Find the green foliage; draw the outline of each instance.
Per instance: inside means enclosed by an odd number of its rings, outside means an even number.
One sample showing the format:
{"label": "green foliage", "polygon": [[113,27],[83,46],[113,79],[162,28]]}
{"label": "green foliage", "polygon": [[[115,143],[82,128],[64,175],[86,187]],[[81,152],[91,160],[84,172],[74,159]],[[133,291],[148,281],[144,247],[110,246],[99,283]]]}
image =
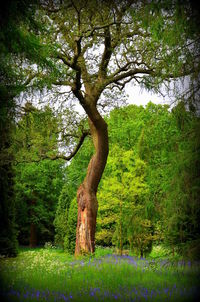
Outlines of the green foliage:
{"label": "green foliage", "polygon": [[[110,151],[106,168],[100,186],[98,195],[99,205],[97,222],[96,243],[101,245],[108,246],[115,244],[120,247],[120,235],[123,239],[123,245],[132,247],[137,253],[149,254],[152,243],[158,244],[162,241],[172,249],[176,247],[183,254],[191,253],[189,247],[191,242],[192,250],[196,250],[192,241],[196,242],[199,232],[198,213],[199,179],[199,136],[198,132],[199,124],[199,118],[185,109],[182,103],[170,112],[168,106],[156,105],[150,102],[145,108],[132,105],[122,108],[113,110],[107,120],[109,129]],[[68,177],[77,181],[72,185],[69,180],[66,185],[74,188],[74,193],[85,176],[77,177],[80,171],[85,171],[91,152],[90,146],[84,145],[79,154],[67,169]],[[122,210],[120,215],[120,205]]]}
{"label": "green foliage", "polygon": [[[200,143],[199,129],[200,123],[199,119],[183,109],[180,112],[179,108],[175,108],[174,113],[177,124],[180,130],[180,140],[178,143],[178,147],[172,161],[172,166],[170,167],[168,172],[171,177],[167,183],[166,191],[166,195],[164,200],[165,204],[163,219],[167,221],[165,225],[164,232],[165,242],[172,247],[176,246],[183,255],[191,254],[193,249],[195,254],[197,255],[196,249],[199,250],[199,232],[200,228],[199,219],[200,212],[199,211],[200,179],[199,177],[200,161],[199,153]],[[191,252],[189,246],[191,245]]]}
{"label": "green foliage", "polygon": [[17,165],[15,183],[16,202],[17,218],[18,227],[20,231],[19,236],[20,243],[28,243],[30,223],[37,225],[38,233],[41,242],[53,239],[54,232],[52,223],[54,218],[56,203],[63,183],[62,178],[62,165],[58,162],[53,162],[49,160],[46,160],[37,164],[33,163]]}
{"label": "green foliage", "polygon": [[96,240],[99,245],[103,240],[105,245],[113,243],[118,247],[122,248],[123,244],[126,244],[128,240],[127,233],[131,225],[132,218],[134,209],[144,202],[145,197],[148,191],[147,185],[145,183],[145,174],[146,166],[144,162],[135,156],[133,151],[126,151],[114,145],[109,155],[107,167],[105,172],[105,176],[102,181],[100,192],[98,195],[99,203],[99,212],[97,220],[97,229]]}
{"label": "green foliage", "polygon": [[55,209],[59,194],[63,184],[63,161],[42,160],[44,156],[55,154],[57,151],[57,126],[56,119],[51,110],[47,107],[42,111],[37,110],[30,106],[30,104],[26,104],[25,109],[25,114],[19,122],[14,135],[14,142],[13,147],[16,153],[16,158],[19,163],[15,167],[16,174],[15,181],[16,206],[17,212],[17,221],[20,232],[19,235],[19,239],[21,243],[27,244],[29,236],[31,223],[37,227],[38,238],[40,242],[51,241],[54,235],[53,221],[55,214]]}
{"label": "green foliage", "polygon": [[131,249],[136,251],[136,254],[142,256],[140,257],[146,256],[151,252],[153,240],[154,240],[152,222],[148,219],[145,216],[145,210],[144,205],[138,205],[132,209],[132,213],[131,222],[128,229],[128,235],[127,235],[130,245]]}
{"label": "green foliage", "polygon": [[54,222],[56,236],[55,234],[55,243],[62,246],[63,248],[64,243],[64,239],[67,233],[68,225],[68,213],[71,201],[70,188],[64,185],[60,194],[57,206]]}
{"label": "green foliage", "polygon": [[25,110],[24,114],[18,124],[13,138],[14,142],[13,146],[17,155],[17,162],[31,162],[38,161],[46,157],[50,157],[57,154],[58,144],[58,120],[51,109],[47,105],[43,110],[39,110],[33,107],[30,103],[26,103],[24,110]]}
{"label": "green foliage", "polygon": [[[146,45],[144,57],[153,68],[155,72],[154,76],[150,77],[145,75],[144,78],[143,85],[150,90],[157,90],[165,78],[176,77],[186,74],[186,68],[191,75],[193,83],[189,86],[191,91],[185,95],[185,103],[195,103],[198,109],[198,93],[194,93],[199,91],[199,85],[194,81],[198,82],[199,66],[199,61],[195,67],[195,53],[199,52],[199,42],[198,44],[199,28],[199,11],[193,7],[193,2],[189,1],[180,2],[178,1],[151,1],[136,13],[135,8],[131,8],[130,12],[135,23],[140,24],[139,27],[145,31],[150,39],[146,39]],[[191,42],[194,47],[194,53],[188,46]],[[132,48],[136,58],[137,51],[135,45]],[[174,94],[177,94],[176,89],[174,89]],[[140,39],[136,41],[140,44]],[[195,75],[192,76],[193,71]]]}
{"label": "green foliage", "polygon": [[12,165],[12,161],[14,157],[14,152],[10,151],[11,141],[11,135],[13,127],[14,119],[14,109],[13,111],[14,103],[10,101],[6,103],[0,101],[0,159],[0,255],[11,256],[16,256],[17,252],[17,233],[15,221],[15,211],[14,188],[14,171]]}
{"label": "green foliage", "polygon": [[69,209],[67,225],[67,230],[66,234],[64,238],[64,250],[65,250],[72,254],[75,252],[76,234],[77,216],[78,211],[78,207],[76,198],[74,198],[71,202]]}
{"label": "green foliage", "polygon": [[[122,108],[113,110],[107,120],[110,136],[110,151],[107,166],[101,181],[98,195],[99,207],[97,221],[96,243],[105,246],[115,245],[120,251],[123,247],[132,249],[136,254],[143,256],[150,252],[153,244],[164,243],[166,247],[185,256],[194,254],[194,258],[197,258],[199,246],[199,213],[198,209],[199,187],[199,117],[187,111],[181,103],[170,112],[168,106],[157,105],[150,103],[145,108],[132,105]],[[66,251],[73,253],[75,247],[77,212],[76,192],[85,175],[88,163],[93,152],[92,140],[88,137],[77,155],[65,168],[65,177],[63,177],[62,162],[44,160],[39,163],[21,163],[16,166],[17,212],[17,220],[24,238],[28,238],[28,227],[31,221],[38,224],[40,237],[51,240],[54,232],[52,222],[54,218],[55,236],[56,243],[62,245]],[[16,135],[18,140],[15,144],[17,158],[24,161],[33,158],[37,161],[41,156],[57,154],[57,130],[60,126],[58,121],[49,108],[40,112],[32,109],[20,120]],[[33,195],[37,202],[31,205]],[[34,214],[30,219],[30,208]],[[51,234],[48,238],[49,226]]]}
{"label": "green foliage", "polygon": [[55,239],[55,243],[60,246],[63,246],[64,242],[64,238],[67,230],[67,226],[68,212],[66,208],[57,207],[56,214],[56,216],[54,220],[55,234],[56,232]]}
{"label": "green foliage", "polygon": [[[45,69],[51,73],[56,71],[55,65],[48,59],[52,52],[52,48],[42,44],[37,32],[44,33],[44,28],[40,20],[35,20],[34,15],[37,9],[38,1],[36,0],[28,1],[30,0],[19,1],[11,0],[3,4],[1,8],[0,17],[1,28],[0,31],[0,47],[1,51],[0,58],[0,79],[1,77],[0,92],[1,98],[5,101],[11,100],[22,91],[26,90],[28,84],[36,72],[30,69],[31,64],[36,64],[40,65],[40,70]],[[26,66],[29,66],[28,68],[22,68],[22,60],[24,61]]]}

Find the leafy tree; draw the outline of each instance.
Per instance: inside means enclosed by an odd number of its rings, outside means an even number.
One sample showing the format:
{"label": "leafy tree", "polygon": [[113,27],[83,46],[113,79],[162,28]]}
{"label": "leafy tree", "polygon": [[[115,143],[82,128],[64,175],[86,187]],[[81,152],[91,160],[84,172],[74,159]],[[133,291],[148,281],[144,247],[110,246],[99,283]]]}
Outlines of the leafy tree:
{"label": "leafy tree", "polygon": [[141,134],[142,130],[145,126],[145,123],[147,119],[147,116],[143,107],[134,105],[130,105],[125,107],[113,109],[111,112],[108,120],[109,138],[110,145],[115,144],[119,146],[128,150],[135,148],[138,143],[138,138]]}
{"label": "leafy tree", "polygon": [[24,244],[28,243],[32,247],[38,243],[43,243],[46,241],[52,241],[54,236],[53,220],[55,215],[56,205],[61,188],[63,183],[62,178],[62,167],[61,163],[46,160],[39,163],[35,163],[21,164],[17,166],[15,183],[16,197],[16,203],[17,215],[16,219],[19,229],[19,241]]}
{"label": "leafy tree", "polygon": [[14,192],[13,185],[14,187],[13,175],[14,177],[14,172],[11,164],[14,157],[14,153],[9,150],[11,143],[11,135],[13,128],[13,115],[14,115],[12,102],[8,102],[6,105],[4,102],[0,102],[0,137],[1,135],[0,144],[0,190],[1,194],[0,211],[0,254],[8,256],[16,256],[17,252],[17,232],[15,222],[15,213]]}
{"label": "leafy tree", "polygon": [[[190,112],[186,111],[182,103],[172,110],[178,126],[181,131],[180,134],[180,139],[177,143],[176,153],[174,154],[171,165],[168,172],[171,177],[170,177],[166,183],[166,193],[164,201],[165,205],[163,213],[164,237],[165,243],[172,248],[173,253],[176,248],[179,252],[192,258],[198,258],[199,250],[199,209],[198,205],[199,201],[199,190],[200,186],[199,167],[200,160],[199,153],[199,145],[200,141],[199,132],[199,118]],[[182,109],[180,111],[180,105]]]}
{"label": "leafy tree", "polygon": [[[103,178],[103,182],[100,193],[98,195],[100,202],[99,213],[99,217],[97,221],[97,230],[99,227],[99,232],[97,231],[97,240],[102,239],[106,242],[109,238],[109,234],[111,236],[109,244],[112,241],[120,250],[121,255],[122,253],[123,245],[127,243],[128,240],[127,233],[130,228],[131,220],[134,212],[137,207],[145,206],[144,200],[148,190],[145,181],[145,172],[146,168],[144,162],[135,156],[133,150],[125,151],[116,146],[114,146],[108,159],[108,164],[105,178]],[[104,238],[101,238],[103,234]]]}
{"label": "leafy tree", "polygon": [[146,218],[150,219],[155,228],[156,233],[158,228],[160,228],[159,224],[162,213],[162,209],[161,204],[165,194],[165,186],[169,176],[167,168],[173,158],[177,142],[177,137],[179,137],[179,131],[176,122],[167,105],[156,105],[152,103],[148,103],[146,108],[140,107],[133,105],[118,109],[112,111],[108,120],[108,124],[110,136],[109,136],[111,148],[113,144],[118,144],[121,148],[125,148],[127,150],[133,150],[135,155],[145,161],[146,165],[146,181],[149,188],[148,197],[146,198],[145,205]]}
{"label": "leafy tree", "polygon": [[5,255],[9,257],[17,255],[17,233],[15,221],[15,213],[14,190],[14,182],[13,180],[14,176],[14,172],[12,166],[12,161],[14,158],[14,153],[7,151],[10,147],[11,143],[11,136],[13,125],[13,107],[8,102],[7,106],[2,102],[0,102],[0,137],[1,135],[0,144],[0,190],[1,194],[0,209],[0,255]]}
{"label": "leafy tree", "polygon": [[46,160],[41,160],[48,155],[54,155],[57,150],[57,139],[58,135],[56,119],[52,112],[48,107],[41,111],[35,109],[30,104],[26,104],[25,109],[25,114],[19,122],[15,135],[15,144],[13,145],[18,163],[15,167],[16,174],[15,181],[16,202],[17,214],[17,220],[20,231],[19,238],[20,242],[27,243],[27,237],[30,236],[29,243],[31,247],[37,245],[37,234],[41,242],[52,239],[54,235],[54,231],[52,223],[55,213],[55,207],[63,182],[62,177],[63,175],[62,170],[63,162],[59,161]]}
{"label": "leafy tree", "polygon": [[[11,152],[10,147],[12,143],[12,139],[11,130],[15,122],[16,116],[16,101],[14,98],[22,91],[24,91],[33,78],[35,73],[30,70],[24,70],[22,67],[22,58],[28,60],[30,64],[35,62],[39,63],[43,62],[45,67],[49,66],[49,63],[46,59],[46,53],[43,57],[45,51],[41,51],[42,48],[38,38],[34,34],[39,28],[39,24],[33,18],[36,1],[18,1],[12,0],[1,3],[0,18],[0,22],[1,26],[0,31],[0,113],[0,134],[1,138],[0,151],[0,172],[1,194],[0,217],[1,224],[0,247],[0,253],[9,256],[16,255],[17,249],[17,242],[16,238],[17,234],[15,226],[14,193],[13,184],[14,172],[12,168],[12,163],[15,154]],[[28,26],[32,30],[24,30]]]}
{"label": "leafy tree", "polygon": [[[188,2],[180,8],[176,2],[156,2],[145,4],[141,2],[128,0],[120,2],[112,1],[108,3],[103,1],[94,0],[94,1],[83,1],[41,2],[37,11],[37,18],[41,18],[49,33],[39,37],[44,45],[51,45],[52,51],[48,54],[48,60],[56,64],[59,73],[51,75],[45,70],[39,74],[40,79],[48,79],[52,86],[68,86],[72,94],[81,104],[89,119],[89,125],[95,149],[95,153],[89,164],[86,176],[78,191],[78,212],[76,250],[76,255],[82,252],[94,252],[95,233],[97,208],[96,192],[106,164],[108,153],[108,138],[107,125],[97,108],[98,103],[104,100],[104,91],[108,89],[123,89],[126,83],[132,80],[150,89],[159,87],[164,81],[199,72],[199,65],[196,51],[197,37],[197,32],[188,30],[191,26],[191,19],[187,14],[189,10]],[[82,220],[82,212],[86,215],[87,219]],[[35,84],[39,83],[36,78]]]}

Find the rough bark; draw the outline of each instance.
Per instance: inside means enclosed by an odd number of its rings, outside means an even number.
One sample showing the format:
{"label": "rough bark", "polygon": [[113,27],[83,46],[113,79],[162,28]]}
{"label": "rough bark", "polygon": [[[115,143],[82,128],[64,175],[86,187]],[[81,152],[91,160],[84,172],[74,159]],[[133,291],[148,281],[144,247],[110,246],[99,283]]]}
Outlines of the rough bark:
{"label": "rough bark", "polygon": [[76,234],[76,242],[75,255],[83,254],[88,253],[94,253],[95,249],[95,239],[96,221],[98,206],[96,195],[98,186],[106,164],[108,153],[108,138],[107,125],[103,118],[99,114],[96,109],[92,114],[89,114],[90,118],[89,119],[90,130],[95,148],[95,153],[91,159],[88,168],[86,176],[83,182],[80,186],[77,193],[78,210],[78,214]]}

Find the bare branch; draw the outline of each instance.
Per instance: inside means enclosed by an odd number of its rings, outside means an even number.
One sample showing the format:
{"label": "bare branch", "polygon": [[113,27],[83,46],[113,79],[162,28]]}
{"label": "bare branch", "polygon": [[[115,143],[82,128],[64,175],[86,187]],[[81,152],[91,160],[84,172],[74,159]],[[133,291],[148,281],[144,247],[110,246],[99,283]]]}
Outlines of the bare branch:
{"label": "bare branch", "polygon": [[136,74],[144,74],[153,75],[154,73],[153,69],[140,68],[136,68],[132,70],[126,71],[128,72],[123,72],[124,70],[124,68],[120,69],[122,70],[119,70],[112,75],[109,76],[106,81],[106,85],[108,85],[112,83],[117,83],[119,81],[129,77],[133,78]]}
{"label": "bare branch", "polygon": [[[68,86],[73,87],[73,83],[69,81],[65,80],[61,81],[62,80],[51,83],[56,86]],[[60,92],[59,94],[61,94]]]}
{"label": "bare branch", "polygon": [[[95,31],[97,31],[108,28],[113,25],[117,23],[114,21],[115,22],[112,22],[99,26],[92,27],[94,28],[91,30],[87,30],[82,33],[85,34],[83,33],[87,34],[86,37],[90,37],[94,35]],[[88,34],[86,33],[89,32]]]}
{"label": "bare branch", "polygon": [[69,156],[66,156],[62,154],[58,154],[54,156],[49,158],[50,159],[52,160],[63,159],[67,161],[71,160],[77,153],[82,145],[84,141],[84,140],[89,133],[88,131],[84,131],[82,134],[78,143],[74,150],[73,150]]}
{"label": "bare branch", "polygon": [[111,36],[109,27],[107,28],[105,28],[104,33],[105,37],[104,42],[104,51],[102,57],[102,58],[99,69],[99,76],[100,78],[104,78],[106,75],[107,67],[109,63],[112,54],[111,41]]}
{"label": "bare branch", "polygon": [[63,63],[69,67],[73,68],[72,67],[72,63],[71,63],[69,58],[68,58],[62,54],[61,53],[57,53],[57,58],[63,61]]}
{"label": "bare branch", "polygon": [[23,86],[27,86],[38,74],[39,73],[33,73],[32,75],[31,73],[23,84]]}
{"label": "bare branch", "polygon": [[54,156],[46,156],[48,155],[43,156],[40,158],[36,160],[27,161],[25,160],[20,161],[16,161],[16,164],[26,163],[30,163],[39,162],[43,160],[49,159],[50,160],[55,160],[62,159],[68,161],[72,159],[77,153],[82,145],[86,137],[89,133],[89,131],[84,131],[81,136],[79,141],[75,148],[71,153],[70,155],[66,156],[63,154],[58,154]]}
{"label": "bare branch", "polygon": [[126,84],[130,82],[133,78],[134,77],[130,77],[126,79],[127,80],[123,82],[123,83],[118,81],[116,82],[115,83],[118,89],[121,91],[123,90]]}

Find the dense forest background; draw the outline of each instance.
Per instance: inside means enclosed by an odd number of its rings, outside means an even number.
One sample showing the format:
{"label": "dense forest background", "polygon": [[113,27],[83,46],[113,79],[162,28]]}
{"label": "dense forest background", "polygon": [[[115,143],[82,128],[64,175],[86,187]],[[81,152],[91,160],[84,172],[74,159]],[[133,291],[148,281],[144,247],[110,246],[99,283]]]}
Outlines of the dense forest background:
{"label": "dense forest background", "polygon": [[[152,246],[162,244],[169,248],[170,254],[177,252],[188,257],[199,257],[199,212],[200,180],[199,176],[200,166],[199,150],[200,146],[200,136],[199,132],[200,122],[198,115],[193,112],[186,110],[183,103],[179,102],[171,111],[167,105],[156,105],[150,102],[146,107],[131,105],[114,109],[105,117],[109,128],[110,149],[107,166],[100,184],[100,189],[98,195],[99,205],[97,221],[96,244],[103,246],[115,246],[120,253],[124,249],[130,249],[139,256],[144,256],[151,252]],[[56,114],[47,106],[40,110],[35,108],[27,102],[23,113],[12,129],[12,143],[9,148],[9,152],[15,155],[15,162],[12,166],[15,175],[14,180],[14,205],[15,227],[19,244],[33,247],[50,242],[54,245],[61,247],[69,253],[74,253],[76,237],[77,211],[76,191],[78,187],[85,177],[87,166],[94,149],[89,135],[78,153],[67,165],[65,160],[60,159],[54,160],[44,158],[53,155],[58,151],[60,138],[58,134],[62,126],[60,116]],[[83,118],[82,124],[86,123]]]}

